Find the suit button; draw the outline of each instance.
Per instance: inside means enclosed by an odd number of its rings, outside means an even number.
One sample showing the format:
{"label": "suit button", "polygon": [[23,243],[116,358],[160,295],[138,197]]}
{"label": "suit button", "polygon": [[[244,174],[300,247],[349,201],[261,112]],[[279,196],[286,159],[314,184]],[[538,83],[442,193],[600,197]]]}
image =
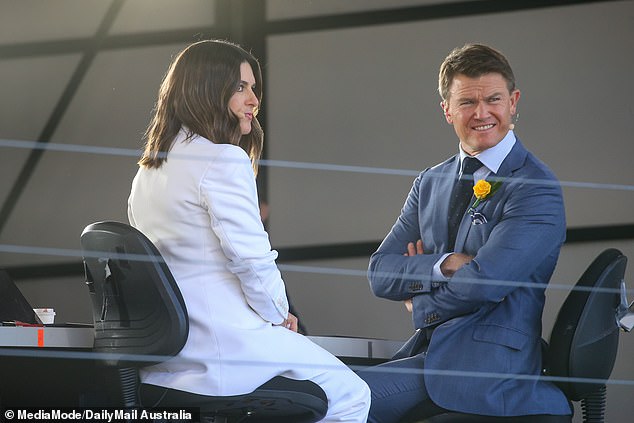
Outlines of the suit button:
{"label": "suit button", "polygon": [[433,313],[428,313],[425,319],[425,323],[428,324],[434,323],[440,320],[440,317],[438,313],[436,312],[431,312]]}

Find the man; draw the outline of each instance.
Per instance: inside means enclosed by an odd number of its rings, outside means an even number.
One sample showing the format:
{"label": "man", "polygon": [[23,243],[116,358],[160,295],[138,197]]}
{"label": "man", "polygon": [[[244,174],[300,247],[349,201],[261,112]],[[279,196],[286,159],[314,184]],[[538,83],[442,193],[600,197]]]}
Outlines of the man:
{"label": "man", "polygon": [[[452,125],[459,139],[459,154],[423,172],[416,179],[398,219],[377,251],[371,256],[368,275],[373,292],[379,297],[403,302],[413,314],[414,326],[424,338],[424,351],[360,372],[373,392],[369,422],[396,422],[409,412],[426,406],[488,416],[570,415],[571,409],[563,393],[552,384],[538,379],[541,368],[541,317],[545,300],[544,291],[554,269],[565,234],[565,217],[561,189],[555,177],[545,165],[525,149],[513,132],[513,119],[520,96],[511,67],[500,52],[486,45],[468,44],[451,52],[440,67],[439,87],[445,119]],[[466,186],[467,196],[459,193]]]}

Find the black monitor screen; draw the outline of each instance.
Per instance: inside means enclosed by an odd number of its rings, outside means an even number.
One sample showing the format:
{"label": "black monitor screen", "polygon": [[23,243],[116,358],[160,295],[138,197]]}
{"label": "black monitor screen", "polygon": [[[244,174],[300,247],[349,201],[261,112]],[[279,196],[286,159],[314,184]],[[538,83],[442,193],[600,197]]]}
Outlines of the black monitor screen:
{"label": "black monitor screen", "polygon": [[29,303],[15,284],[8,273],[4,269],[0,269],[0,322],[12,321],[17,321],[30,324],[41,324],[40,320]]}

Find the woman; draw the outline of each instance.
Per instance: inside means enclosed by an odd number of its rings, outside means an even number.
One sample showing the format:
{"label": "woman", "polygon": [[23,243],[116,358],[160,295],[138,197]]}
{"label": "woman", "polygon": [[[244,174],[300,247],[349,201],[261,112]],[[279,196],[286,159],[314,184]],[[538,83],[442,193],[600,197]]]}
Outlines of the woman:
{"label": "woman", "polygon": [[146,134],[146,145],[128,202],[129,221],[153,241],[167,262],[182,292],[189,314],[190,331],[187,343],[175,359],[143,369],[142,382],[200,394],[222,396],[248,393],[276,375],[315,382],[325,391],[330,405],[324,422],[365,422],[369,407],[369,391],[366,384],[334,356],[297,333],[297,319],[289,312],[284,283],[274,261],[278,254],[272,249],[260,218],[255,179],[258,159],[262,150],[263,134],[256,117],[261,97],[261,72],[257,59],[236,45],[222,41],[201,41],[186,48],[174,59],[161,85],[154,115]]}

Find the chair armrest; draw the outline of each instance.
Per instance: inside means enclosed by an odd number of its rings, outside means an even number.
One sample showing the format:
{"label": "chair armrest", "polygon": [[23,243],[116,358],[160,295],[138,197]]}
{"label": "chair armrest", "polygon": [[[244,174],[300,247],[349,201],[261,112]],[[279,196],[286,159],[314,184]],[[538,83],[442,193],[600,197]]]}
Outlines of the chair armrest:
{"label": "chair armrest", "polygon": [[621,280],[620,295],[621,300],[619,305],[617,309],[616,317],[617,323],[625,332],[630,332],[634,327],[634,302],[628,305],[626,284],[625,286],[625,280]]}

